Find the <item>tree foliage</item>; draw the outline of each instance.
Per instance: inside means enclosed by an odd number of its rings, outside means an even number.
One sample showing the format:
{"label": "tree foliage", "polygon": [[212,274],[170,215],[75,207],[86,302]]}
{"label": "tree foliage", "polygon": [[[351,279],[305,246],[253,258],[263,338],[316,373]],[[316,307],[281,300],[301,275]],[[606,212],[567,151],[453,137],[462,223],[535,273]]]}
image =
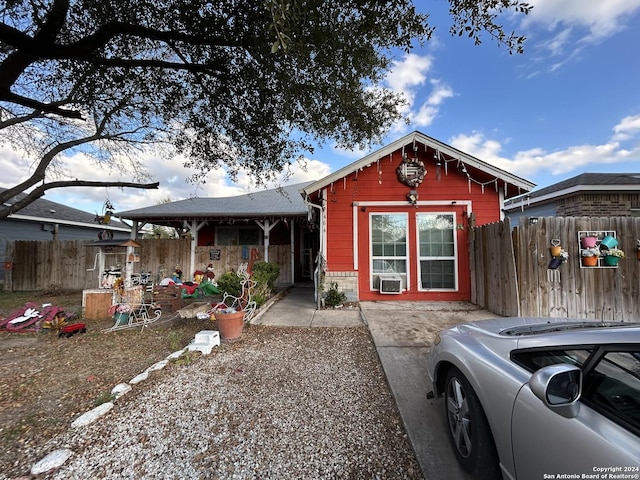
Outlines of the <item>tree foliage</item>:
{"label": "tree foliage", "polygon": [[[6,191],[14,195],[44,181],[55,165],[55,159],[62,151],[83,148],[100,163],[114,160],[114,152],[131,154],[137,146],[153,142],[167,142],[188,158],[201,180],[211,170],[225,165],[233,178],[241,169],[252,174],[257,184],[267,181],[312,148],[312,144],[332,140],[345,149],[377,141],[400,115],[403,97],[378,85],[388,71],[394,54],[428,40],[433,32],[426,13],[418,12],[411,0],[221,0],[214,2],[199,0],[7,0],[0,8],[0,140],[16,145],[36,138],[39,160],[46,160],[27,182]],[[512,52],[520,52],[525,38],[505,33],[496,20],[503,11],[529,12],[528,4],[513,0],[449,0],[453,34],[467,35],[479,43],[483,31]],[[141,175],[134,160],[129,167]]]}

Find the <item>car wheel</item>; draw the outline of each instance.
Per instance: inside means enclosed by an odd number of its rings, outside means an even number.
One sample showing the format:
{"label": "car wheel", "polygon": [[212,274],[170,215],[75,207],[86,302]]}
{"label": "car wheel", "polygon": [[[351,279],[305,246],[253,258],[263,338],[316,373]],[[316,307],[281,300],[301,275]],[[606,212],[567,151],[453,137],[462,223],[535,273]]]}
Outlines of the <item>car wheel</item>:
{"label": "car wheel", "polygon": [[449,437],[453,444],[455,453],[463,469],[472,474],[478,479],[498,479],[502,478],[498,464],[498,459],[492,435],[482,407],[473,389],[463,374],[457,368],[451,368],[446,376],[445,391],[445,410],[448,423]]}

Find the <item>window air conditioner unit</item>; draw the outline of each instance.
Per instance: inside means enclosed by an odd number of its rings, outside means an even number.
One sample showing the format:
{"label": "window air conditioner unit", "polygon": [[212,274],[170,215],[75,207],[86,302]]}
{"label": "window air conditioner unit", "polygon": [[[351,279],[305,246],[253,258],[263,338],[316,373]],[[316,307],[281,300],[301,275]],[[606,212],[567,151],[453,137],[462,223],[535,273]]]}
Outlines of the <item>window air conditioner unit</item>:
{"label": "window air conditioner unit", "polygon": [[402,280],[400,276],[396,275],[380,275],[380,285],[379,290],[381,294],[400,294],[402,290]]}

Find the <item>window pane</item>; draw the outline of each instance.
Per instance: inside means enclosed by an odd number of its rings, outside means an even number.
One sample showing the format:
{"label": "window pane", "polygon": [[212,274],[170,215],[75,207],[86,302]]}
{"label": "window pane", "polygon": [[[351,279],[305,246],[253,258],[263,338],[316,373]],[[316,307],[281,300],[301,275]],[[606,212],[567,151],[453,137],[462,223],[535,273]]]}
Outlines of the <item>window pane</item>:
{"label": "window pane", "polygon": [[216,239],[218,245],[260,245],[261,231],[258,227],[219,227],[216,229],[217,241]]}
{"label": "window pane", "polygon": [[456,277],[454,221],[454,214],[417,214],[418,244],[420,276],[420,286],[424,289],[455,289],[457,284]]}
{"label": "window pane", "polygon": [[378,289],[380,284],[378,274],[396,274],[401,276],[403,280],[403,289],[406,285],[407,264],[406,260],[407,252],[407,218],[406,214],[376,214],[371,216],[371,251],[372,255],[371,272],[371,288]]}
{"label": "window pane", "polygon": [[240,245],[260,245],[260,228],[240,228],[238,232],[239,242]]}
{"label": "window pane", "polygon": [[453,260],[426,260],[420,262],[421,278],[421,282],[422,288],[439,289],[451,289],[455,288],[455,264]]}
{"label": "window pane", "polygon": [[216,231],[217,239],[216,243],[219,245],[237,245],[237,231],[235,228],[219,227]]}
{"label": "window pane", "polygon": [[618,423],[636,432],[640,431],[640,352],[609,352],[585,378],[583,388],[583,398],[586,404]]}
{"label": "window pane", "polygon": [[593,351],[589,349],[571,350],[560,348],[559,349],[545,350],[521,351],[511,355],[514,361],[530,371],[534,372],[541,368],[551,365],[566,363],[581,367]]}

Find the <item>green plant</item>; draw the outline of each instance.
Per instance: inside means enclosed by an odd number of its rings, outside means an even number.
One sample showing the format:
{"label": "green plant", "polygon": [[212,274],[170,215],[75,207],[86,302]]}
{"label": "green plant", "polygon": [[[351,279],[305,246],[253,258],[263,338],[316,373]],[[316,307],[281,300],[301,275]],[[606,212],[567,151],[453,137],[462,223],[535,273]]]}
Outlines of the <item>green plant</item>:
{"label": "green plant", "polygon": [[241,295],[241,279],[235,272],[231,271],[230,272],[226,272],[217,278],[217,282],[219,290],[223,293],[226,293],[233,296],[238,297]]}
{"label": "green plant", "polygon": [[180,349],[180,340],[178,335],[176,331],[171,331],[169,334],[169,341],[170,347],[172,351],[176,351]]}
{"label": "green plant", "polygon": [[106,403],[113,401],[115,398],[115,396],[109,392],[104,392],[97,397],[94,403],[94,406],[99,406]]}
{"label": "green plant", "polygon": [[272,292],[275,288],[275,283],[280,273],[280,267],[277,263],[269,262],[256,262],[252,268],[252,272],[253,280],[256,282],[257,286],[265,284]]}
{"label": "green plant", "polygon": [[341,304],[345,302],[347,298],[345,293],[339,290],[338,289],[338,284],[335,282],[331,282],[330,286],[325,295],[325,303],[326,305],[334,307]]}
{"label": "green plant", "polygon": [[264,304],[272,295],[275,289],[275,283],[280,273],[280,268],[278,264],[269,262],[256,262],[252,268],[252,278],[254,282],[256,282],[252,292],[252,300],[255,301],[258,307]]}

